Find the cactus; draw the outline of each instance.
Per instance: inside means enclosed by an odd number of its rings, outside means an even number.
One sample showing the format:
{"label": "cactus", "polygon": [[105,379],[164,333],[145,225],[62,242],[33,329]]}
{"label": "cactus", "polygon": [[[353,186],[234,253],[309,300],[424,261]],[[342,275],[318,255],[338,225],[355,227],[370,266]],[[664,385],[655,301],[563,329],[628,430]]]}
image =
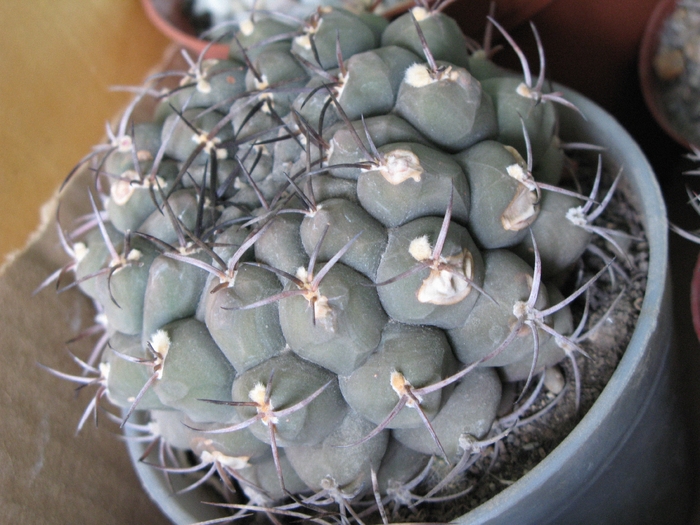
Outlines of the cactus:
{"label": "cactus", "polygon": [[[691,316],[696,337],[700,338],[700,268],[696,261],[690,283],[690,304]],[[694,144],[689,145],[690,152],[685,154],[684,157],[692,162],[693,167],[682,172],[685,175],[696,176],[700,174],[700,170],[697,166],[700,161],[700,148]],[[675,233],[687,240],[700,245],[700,231],[697,229],[690,229],[684,228],[677,224],[670,223],[669,228]],[[695,213],[700,214],[700,197],[692,184],[686,184],[686,190],[687,198]]]}
{"label": "cactus", "polygon": [[[555,283],[565,282],[596,234],[614,242],[617,233],[593,224],[610,198],[597,202],[602,163],[590,197],[558,185],[567,164],[567,151],[557,134],[558,111],[576,111],[559,93],[548,92],[542,67],[536,84],[525,61],[524,76],[484,64],[485,57],[468,56],[466,38],[439,5],[420,4],[394,21],[324,6],[303,22],[278,14],[259,14],[239,24],[227,62],[187,58],[188,70],[173,74],[180,83],[167,89],[159,85],[168,75],[155,77],[137,91],[136,101],[154,100],[153,122],[131,125],[131,105],[107,145],[98,146],[82,163],[93,163],[95,185],[87,193],[93,211],[78,230],[61,235],[71,262],[44,283],[74,272],[74,283],[96,302],[104,335],[88,360],[75,359],[84,374],[51,373],[98,389],[79,424],[105,399],[123,411],[122,422],[160,441],[159,468],[167,474],[199,471],[203,474],[186,491],[218,476],[225,492],[242,491],[249,505],[227,504],[232,509],[255,509],[297,519],[339,512],[343,521],[361,521],[357,513],[373,504],[386,521],[385,506],[411,506],[449,490],[449,485],[515,426],[498,424],[504,381],[519,381],[522,401],[513,411],[523,413],[532,406],[531,383],[540,388],[545,369],[568,357],[575,369],[583,325],[576,328],[569,304],[589,289],[608,266],[565,298]],[[189,450],[194,466],[171,463],[180,450]],[[134,413],[146,414],[147,428],[134,422]],[[413,492],[430,478],[434,481],[419,495]]]}

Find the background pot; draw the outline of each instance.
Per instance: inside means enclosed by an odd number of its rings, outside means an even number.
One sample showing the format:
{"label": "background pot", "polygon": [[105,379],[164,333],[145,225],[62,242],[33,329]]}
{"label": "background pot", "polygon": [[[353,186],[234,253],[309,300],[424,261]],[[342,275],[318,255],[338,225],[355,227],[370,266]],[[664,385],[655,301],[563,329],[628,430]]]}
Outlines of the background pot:
{"label": "background pot", "polygon": [[[151,22],[167,37],[182,47],[190,51],[197,57],[211,43],[197,37],[196,33],[191,24],[183,14],[182,7],[184,2],[180,0],[141,0],[145,12]],[[206,58],[224,59],[228,58],[229,46],[225,44],[215,43],[209,46],[205,55]]]}
{"label": "background pot", "polygon": [[690,302],[693,326],[698,339],[700,340],[700,256],[699,256],[694,267],[690,292]]}
{"label": "background pot", "polygon": [[653,62],[659,45],[661,32],[666,21],[676,8],[677,0],[662,0],[656,6],[648,21],[640,47],[638,64],[641,89],[646,105],[656,121],[667,134],[684,147],[690,149],[689,142],[683,134],[674,127],[669,118],[661,96],[661,82],[654,71]]}
{"label": "background pot", "polygon": [[[590,523],[633,524],[682,523],[689,513],[691,488],[688,455],[688,442],[674,386],[676,380],[672,342],[672,321],[668,266],[668,235],[665,208],[654,174],[638,146],[611,116],[589,100],[569,90],[564,90],[567,96],[587,117],[587,122],[567,111],[562,112],[562,137],[607,145],[606,160],[609,166],[622,166],[646,229],[650,251],[648,285],[636,329],[621,362],[600,397],[580,423],[564,441],[532,471],[488,502],[456,521],[463,524],[533,524]],[[175,523],[185,524],[210,518],[197,502],[208,499],[206,495],[191,494],[184,500],[173,496],[161,473],[136,462],[144,450],[143,445],[131,441],[129,449],[142,482],[153,499]]]}
{"label": "background pot", "polygon": [[[538,70],[538,55],[529,21],[535,23],[543,42],[546,56],[546,73],[548,78],[572,88],[590,98],[621,120],[628,130],[640,127],[640,110],[635,104],[638,90],[637,61],[639,44],[649,17],[659,0],[497,0],[496,18],[510,33],[526,54],[534,75]],[[458,20],[465,33],[475,38],[482,35],[490,0],[455,1],[446,11]],[[494,59],[507,67],[520,71],[520,65],[515,54],[507,47],[495,55]],[[504,40],[498,37],[498,43],[505,44]]]}
{"label": "background pot", "polygon": [[[210,41],[199,38],[191,23],[183,13],[184,0],[141,0],[145,13],[158,30],[178,45],[190,51],[197,56],[206,49],[205,58],[228,59],[229,45],[217,43],[211,44]],[[387,18],[392,18],[402,13],[413,5],[412,0],[397,3],[382,14]],[[537,4],[552,1],[550,0],[538,0]]]}

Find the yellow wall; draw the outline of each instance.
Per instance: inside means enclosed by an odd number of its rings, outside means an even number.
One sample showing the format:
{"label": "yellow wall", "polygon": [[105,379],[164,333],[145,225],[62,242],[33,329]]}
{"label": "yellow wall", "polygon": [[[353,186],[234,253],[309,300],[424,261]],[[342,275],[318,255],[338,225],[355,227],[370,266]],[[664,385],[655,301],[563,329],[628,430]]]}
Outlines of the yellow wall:
{"label": "yellow wall", "polygon": [[148,22],[138,0],[12,0],[0,2],[0,263],[8,252],[22,247],[27,237],[39,224],[39,208],[51,195],[76,162],[89,151],[91,146],[102,139],[106,120],[111,119],[128,100],[128,94],[109,92],[109,86],[120,84],[139,84],[151,68],[158,63],[168,43]]}

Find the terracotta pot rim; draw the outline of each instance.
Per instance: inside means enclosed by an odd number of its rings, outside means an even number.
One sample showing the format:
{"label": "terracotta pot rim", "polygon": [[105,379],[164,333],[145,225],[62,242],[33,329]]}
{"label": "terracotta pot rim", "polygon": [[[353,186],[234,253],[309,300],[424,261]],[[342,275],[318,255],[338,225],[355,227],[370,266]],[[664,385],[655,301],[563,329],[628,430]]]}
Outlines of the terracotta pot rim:
{"label": "terracotta pot rim", "polygon": [[229,46],[225,44],[213,43],[209,41],[199,38],[195,35],[188,32],[174,23],[167,14],[159,11],[154,0],[141,0],[142,5],[145,12],[150,21],[167,37],[177,43],[181,46],[199,55],[206,49],[205,58],[226,59],[229,54]]}
{"label": "terracotta pot rim", "polygon": [[[180,24],[176,23],[169,14],[159,10],[157,0],[141,0],[144,11],[153,25],[167,37],[183,47],[193,52],[198,56],[206,50],[204,58],[225,59],[229,57],[229,48],[228,44],[212,43],[211,41],[199,38],[189,28],[185,28]],[[414,0],[404,0],[382,14],[386,19],[391,19],[404,13],[414,5]],[[548,3],[554,0],[544,0]]]}

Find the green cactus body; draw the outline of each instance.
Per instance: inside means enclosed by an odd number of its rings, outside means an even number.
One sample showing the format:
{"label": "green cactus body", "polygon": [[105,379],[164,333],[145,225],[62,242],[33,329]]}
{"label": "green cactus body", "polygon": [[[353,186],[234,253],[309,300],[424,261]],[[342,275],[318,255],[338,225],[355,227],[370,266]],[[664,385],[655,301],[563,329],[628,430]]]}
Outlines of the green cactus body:
{"label": "green cactus body", "polygon": [[[107,395],[111,402],[119,406],[127,407],[134,403],[140,391],[149,378],[149,371],[147,367],[120,357],[115,352],[137,359],[147,359],[148,357],[141,344],[140,339],[136,336],[130,336],[117,332],[110,338],[111,351],[107,352],[103,359],[102,367],[107,369]],[[170,410],[167,406],[162,403],[153,391],[147,391],[138,403],[144,410],[166,410],[180,416],[179,412]]]}
{"label": "green cactus body", "polygon": [[[225,477],[225,485],[238,484],[252,506],[268,506],[308,498],[309,507],[333,503],[345,517],[356,500],[375,504],[373,489],[399,506],[419,501],[411,492],[437,462],[467,462],[473,441],[492,438],[504,380],[525,381],[571,354],[572,342],[560,337],[575,334],[571,309],[546,310],[564,299],[554,285],[539,285],[543,276],[563,282],[592,239],[590,233],[566,220],[585,200],[540,189],[537,183],[559,184],[566,157],[555,131],[556,111],[552,102],[538,104],[517,92],[519,80],[477,55],[468,63],[466,41],[455,22],[442,13],[419,7],[390,23],[374,15],[323,6],[303,24],[262,12],[240,24],[228,60],[191,62],[178,87],[159,96],[153,123],[137,124],[122,145],[105,148],[96,188],[106,211],[95,211],[79,239],[72,239],[75,279],[105,314],[109,345],[96,369],[109,401],[127,411],[149,411],[153,432],[171,449],[190,451],[195,463]],[[520,114],[532,144],[534,171],[529,171]],[[536,265],[535,243],[543,266]]]}
{"label": "green cactus body", "polygon": [[[339,374],[349,374],[378,345],[383,327],[387,319],[375,290],[371,289],[371,281],[347,266],[338,263],[325,276],[316,292],[309,291],[307,296],[297,295],[281,301],[279,308],[281,326],[288,345],[298,354]],[[308,282],[308,278],[300,272],[301,281]]]}
{"label": "green cactus body", "polygon": [[348,11],[336,8],[320,8],[317,14],[312,17],[304,28],[302,34],[294,38],[291,50],[311,63],[316,63],[316,59],[312,45],[312,39],[316,48],[321,68],[328,69],[339,67],[336,51],[336,39],[339,39],[341,55],[346,58],[377,47],[378,40],[375,28],[367,25],[358,17]]}
{"label": "green cactus body", "polygon": [[363,207],[386,227],[396,227],[418,217],[444,214],[452,193],[453,205],[452,215],[455,220],[464,224],[468,221],[470,197],[468,184],[462,170],[452,157],[432,148],[415,143],[393,143],[378,149],[384,156],[384,160],[378,168],[363,171],[357,182],[358,197]]}
{"label": "green cactus body", "polygon": [[[195,315],[204,286],[207,280],[207,272],[199,268],[161,255],[156,257],[150,265],[148,279],[144,296],[142,339],[144,345],[154,332],[171,322]],[[202,251],[189,255],[199,260],[206,260],[207,256]]]}
{"label": "green cactus body", "polygon": [[[308,404],[278,422],[276,426],[276,444],[283,447],[298,444],[314,445],[320,442],[334,430],[342,419],[347,409],[340,393],[336,377],[329,371],[296,357],[293,353],[287,352],[266,361],[237,376],[234,382],[232,392],[234,400],[252,401],[259,406],[262,402],[261,397],[272,377],[271,392],[269,403],[274,408],[286,408],[298,404],[318,390],[325,387],[321,394]],[[250,426],[250,430],[257,438],[266,443],[270,442],[268,427],[270,423],[261,420]],[[241,418],[245,419],[256,416],[256,408],[245,406],[237,407]]]}
{"label": "green cactus body", "polygon": [[[166,192],[170,190],[168,181],[173,181],[176,177],[178,169],[176,164],[171,161],[162,163],[153,179],[148,175],[142,178],[136,170],[130,168],[119,172],[119,178],[112,182],[110,189],[110,196],[105,207],[112,225],[122,232],[139,230],[144,221],[157,210],[157,203],[163,201],[160,197],[159,189]],[[149,163],[139,168],[146,173],[150,173]]]}
{"label": "green cactus body", "polygon": [[[484,290],[494,300],[489,300],[486,295],[480,296],[466,321],[461,327],[448,331],[457,358],[464,363],[471,363],[486,358],[502,344],[509,335],[516,320],[514,310],[519,303],[528,299],[532,286],[532,268],[515,254],[505,250],[492,250],[484,253]],[[483,363],[487,366],[501,366],[521,360],[533,354],[535,345],[530,329],[524,325],[517,333],[513,341],[499,353],[489,358]],[[546,288],[541,287],[535,307],[542,309],[549,304]],[[540,344],[544,343],[550,335],[538,328]]]}
{"label": "green cactus body", "polygon": [[[590,243],[592,234],[588,231],[575,224],[567,218],[567,213],[570,217],[570,210],[576,210],[582,206],[582,200],[567,195],[551,192],[544,192],[540,204],[540,210],[538,218],[532,226],[532,232],[542,260],[544,277],[549,278],[571,268],[580,257]],[[526,236],[523,241],[513,250],[530,264],[534,264],[534,249],[531,237]],[[562,235],[567,239],[567,247],[562,247],[559,240]]]}
{"label": "green cactus body", "polygon": [[[436,329],[391,323],[385,328],[380,345],[364,364],[358,368],[348,377],[342,377],[340,382],[341,390],[347,402],[363,417],[377,424],[381,423],[389,414],[398,401],[395,373],[399,373],[412,385],[416,387],[426,386],[446,377],[455,372],[456,364],[447,341],[443,333]],[[417,427],[421,425],[421,419],[417,411],[405,406],[390,423],[389,428]],[[441,392],[436,392],[425,397],[421,403],[422,410],[431,418],[440,408]]]}
{"label": "green cactus body", "polygon": [[[460,452],[460,441],[466,434],[480,439],[487,434],[495,417],[501,395],[501,384],[494,369],[480,369],[470,375],[457,386],[432,421],[432,425],[448,458],[455,458]],[[394,432],[394,437],[407,447],[429,455],[440,454],[434,440],[424,427],[413,429],[399,429]]]}
{"label": "green cactus body", "polygon": [[187,108],[207,108],[225,101],[220,107],[221,112],[228,110],[235,99],[239,97],[246,90],[245,75],[247,70],[244,64],[238,61],[226,60],[207,59],[197,66],[191,68],[180,82],[181,89],[171,102],[174,109],[182,111]]}
{"label": "green cactus body", "polygon": [[466,229],[456,224],[450,224],[443,249],[437,261],[431,259],[433,248],[439,234],[442,221],[435,217],[423,217],[390,231],[389,243],[377,273],[378,282],[383,283],[409,272],[418,265],[424,265],[420,271],[378,287],[379,295],[385,310],[395,319],[405,323],[434,325],[443,328],[456,328],[465,322],[478,297],[478,292],[473,289],[473,284],[479,286],[483,283],[484,269],[480,253]]}
{"label": "green cactus body", "polygon": [[371,483],[370,478],[371,469],[377,470],[386,449],[389,438],[389,432],[385,431],[366,443],[352,447],[340,447],[344,445],[355,442],[372,430],[373,425],[352,411],[348,411],[345,417],[321,444],[309,446],[291,447],[287,450],[288,458],[302,480],[313,490],[336,490],[346,494],[351,494],[366,484]]}
{"label": "green cactus body", "polygon": [[[237,272],[235,285],[215,293],[208,292],[204,299],[206,306],[206,325],[213,338],[237,371],[242,372],[278,354],[284,349],[285,343],[279,322],[279,313],[274,304],[251,310],[243,310],[235,309],[262,299],[280,291],[281,286],[273,273],[251,266],[244,266]],[[252,332],[257,337],[249,337]]]}
{"label": "green cactus body", "polygon": [[[331,152],[329,156],[329,166],[345,164],[351,164],[371,161],[363,149],[368,149],[370,145],[361,122],[355,122],[353,125],[354,133],[348,127],[340,127],[334,134],[330,142],[331,146]],[[390,143],[405,142],[428,144],[427,140],[409,123],[393,114],[370,118],[364,121],[369,136],[373,144],[378,148]],[[357,180],[361,172],[361,167],[331,168],[330,173],[338,177]],[[358,145],[357,138],[363,143],[363,148]]]}
{"label": "green cactus body", "polygon": [[525,124],[531,145],[534,164],[536,165],[548,149],[551,142],[556,124],[556,112],[552,103],[539,103],[521,92],[522,81],[516,77],[498,77],[482,81],[483,88],[491,97],[496,108],[499,132],[497,140],[514,147],[524,158],[527,152],[520,118],[524,119]]}
{"label": "green cactus body", "polygon": [[[436,60],[443,60],[461,67],[466,67],[467,55],[464,51],[466,47],[466,40],[461,30],[454,20],[439,12],[430,12],[421,7],[416,7],[411,10],[411,14],[415,17],[423,32],[429,48]],[[383,32],[381,42],[382,46],[396,45],[411,50],[419,56],[424,56],[424,50],[409,13],[407,13],[393,21]]]}
{"label": "green cactus body", "polygon": [[157,250],[149,243],[134,237],[132,245],[128,251],[122,255],[118,261],[110,261],[110,271],[97,277],[95,281],[97,289],[97,299],[103,306],[108,319],[110,328],[123,333],[133,335],[140,334],[143,326],[143,312],[150,265],[157,255]]}
{"label": "green cactus body", "polygon": [[396,112],[432,141],[450,151],[458,151],[487,138],[494,138],[497,131],[496,114],[489,95],[482,91],[480,83],[465,69],[439,62],[437,72],[432,72],[428,64],[415,64],[407,69],[397,96]]}
{"label": "green cactus body", "polygon": [[[102,233],[98,230],[92,230],[86,234],[82,241],[74,247],[76,258],[75,278],[79,285],[82,292],[96,300],[97,296],[98,280],[94,276],[101,272],[105,271],[106,262],[110,254],[108,246]],[[110,242],[116,245],[122,242],[123,237],[121,233],[108,222],[105,227],[107,238]]]}
{"label": "green cactus body", "polygon": [[527,236],[527,229],[536,219],[539,212],[539,202],[535,191],[521,182],[518,176],[524,172],[518,156],[501,143],[494,141],[483,141],[455,156],[467,176],[471,192],[470,229],[477,241],[486,248],[492,249],[515,245]]}

